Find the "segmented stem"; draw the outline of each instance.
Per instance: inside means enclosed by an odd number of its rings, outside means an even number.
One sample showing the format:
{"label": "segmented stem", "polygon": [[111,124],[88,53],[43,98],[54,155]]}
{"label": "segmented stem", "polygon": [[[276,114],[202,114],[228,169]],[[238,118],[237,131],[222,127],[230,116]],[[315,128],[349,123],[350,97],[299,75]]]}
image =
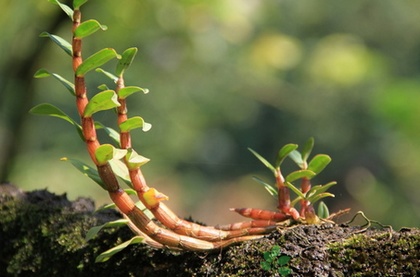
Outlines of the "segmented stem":
{"label": "segmented stem", "polygon": [[[301,183],[301,190],[304,194],[308,192],[311,188],[311,183],[309,178],[305,177],[303,177]],[[301,207],[300,212],[300,216],[302,217],[306,217],[305,215],[308,211],[308,206],[312,205],[310,203],[310,202],[304,199],[303,198],[300,202]],[[313,211],[313,207],[309,210]]]}
{"label": "segmented stem", "polygon": [[[168,208],[159,202],[152,202],[146,198],[146,194],[155,190],[148,187],[139,167],[131,168],[126,160],[133,186],[137,192],[140,200],[147,206],[164,225],[180,234],[159,227],[141,210],[135,204],[126,192],[120,187],[116,176],[108,162],[98,162],[95,153],[100,146],[96,133],[95,125],[92,116],[85,116],[85,110],[89,102],[85,81],[85,75],[76,73],[78,68],[83,62],[82,55],[82,40],[74,35],[77,28],[81,22],[81,11],[75,8],[73,16],[73,24],[72,29],[73,33],[72,46],[73,54],[72,58],[75,84],[76,104],[81,121],[82,131],[89,155],[96,166],[100,177],[111,198],[118,208],[130,221],[131,228],[146,237],[146,242],[155,247],[165,247],[198,251],[206,251],[221,248],[236,242],[259,238],[262,236],[244,236],[251,234],[267,232],[272,229],[267,227],[225,231],[219,230],[212,227],[206,227],[180,219]],[[118,123],[120,124],[127,120],[127,109],[125,99],[119,98],[120,105],[118,109]],[[131,138],[129,132],[120,132],[121,148],[131,150]],[[117,82],[117,92],[124,87],[124,81],[121,75]]]}
{"label": "segmented stem", "polygon": [[[247,235],[266,233],[273,229],[268,227],[276,224],[267,224],[264,226],[257,226],[263,228],[254,228],[254,226],[246,227],[240,229],[228,230],[220,230],[210,226],[204,226],[181,219],[168,207],[160,200],[167,200],[166,196],[160,193],[151,196],[158,200],[152,202],[146,198],[146,194],[150,192],[154,193],[155,189],[148,187],[140,167],[133,168],[129,166],[126,158],[125,162],[129,171],[130,178],[134,189],[136,190],[138,197],[141,201],[152,213],[158,221],[162,222],[164,226],[178,234],[206,240],[209,241],[217,241],[224,240]],[[127,110],[126,99],[119,97],[118,100],[121,105],[117,108],[118,118],[118,123],[120,124],[127,120]],[[121,147],[124,149],[131,150],[131,136],[129,131],[125,132],[120,131],[120,139]],[[116,92],[125,87],[124,86],[124,80],[122,75],[117,77]]]}

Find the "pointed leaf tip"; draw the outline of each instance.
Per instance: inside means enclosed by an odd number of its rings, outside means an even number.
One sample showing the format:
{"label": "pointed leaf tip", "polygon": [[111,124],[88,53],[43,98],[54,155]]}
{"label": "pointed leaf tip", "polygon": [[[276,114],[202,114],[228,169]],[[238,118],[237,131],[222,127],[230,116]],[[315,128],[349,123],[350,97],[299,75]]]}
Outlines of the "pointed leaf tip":
{"label": "pointed leaf tip", "polygon": [[102,73],[113,81],[115,82],[113,83],[116,83],[118,79],[118,77],[111,73],[100,68],[98,68],[94,71]]}
{"label": "pointed leaf tip", "polygon": [[64,4],[63,4],[57,0],[49,0],[49,2],[59,5],[60,8],[68,15],[71,20],[73,20],[73,10],[68,6]]}
{"label": "pointed leaf tip", "polygon": [[73,95],[75,95],[75,88],[74,84],[69,81],[61,76],[55,73],[52,73],[48,71],[45,69],[40,69],[34,74],[34,78],[45,78],[51,76],[52,76],[56,79]]}
{"label": "pointed leaf tip", "polygon": [[278,190],[271,185],[267,183],[261,179],[255,176],[253,176],[253,179],[264,186],[268,193],[276,198],[277,198],[278,194]]}
{"label": "pointed leaf tip", "polygon": [[70,43],[64,39],[56,35],[51,34],[47,32],[43,32],[38,36],[43,37],[48,37],[55,43],[70,56],[72,56],[72,47]]}
{"label": "pointed leaf tip", "polygon": [[310,137],[306,143],[304,145],[302,151],[302,157],[305,162],[306,162],[311,153],[314,146],[314,138],[312,137]]}
{"label": "pointed leaf tip", "polygon": [[129,240],[116,246],[116,247],[110,249],[102,253],[98,256],[96,257],[95,261],[96,263],[103,262],[104,262],[110,259],[112,256],[126,248],[128,246],[132,244],[136,244],[141,243],[144,239],[143,237],[139,236],[135,236]]}
{"label": "pointed leaf tip", "polygon": [[43,103],[31,108],[29,112],[32,114],[39,115],[46,115],[60,118],[81,129],[81,126],[74,120],[65,113],[62,110],[51,104],[45,103]]}
{"label": "pointed leaf tip", "polygon": [[96,169],[78,160],[74,159],[70,159],[66,157],[64,157],[59,160],[64,161],[70,161],[72,165],[84,175],[88,177],[99,185],[106,191],[106,187],[100,177]]}
{"label": "pointed leaf tip", "polygon": [[272,165],[263,157],[255,151],[253,149],[249,148],[247,149],[257,158],[268,168],[275,174],[276,174],[276,170],[273,165]]}
{"label": "pointed leaf tip", "polygon": [[99,226],[95,226],[89,229],[86,235],[85,240],[88,241],[95,237],[99,232],[101,229],[106,228],[118,227],[127,225],[129,221],[128,219],[118,219],[118,220],[106,222],[105,224]]}

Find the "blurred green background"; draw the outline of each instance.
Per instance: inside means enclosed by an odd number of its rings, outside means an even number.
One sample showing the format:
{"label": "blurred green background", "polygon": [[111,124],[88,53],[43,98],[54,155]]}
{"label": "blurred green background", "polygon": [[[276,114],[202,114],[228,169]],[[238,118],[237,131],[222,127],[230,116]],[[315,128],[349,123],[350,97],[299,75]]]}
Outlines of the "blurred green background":
{"label": "blurred green background", "polygon": [[[327,153],[334,159],[314,183],[320,183],[336,180],[339,184],[331,189],[337,198],[325,200],[333,212],[350,206],[353,212],[363,210],[367,216],[398,228],[402,226],[417,226],[420,219],[420,126],[420,1],[373,0],[369,1],[217,0],[210,1],[136,0],[115,1],[107,0],[91,0],[83,8],[84,19],[94,18],[109,27],[108,31],[96,33],[84,41],[84,58],[103,47],[112,47],[121,53],[128,47],[140,48],[135,63],[126,75],[126,84],[148,88],[151,92],[146,95],[138,94],[129,98],[129,115],[140,115],[154,127],[148,132],[134,131],[133,136],[136,150],[152,160],[143,169],[149,184],[171,197],[168,203],[180,216],[190,216],[209,224],[226,223],[243,219],[227,210],[231,207],[251,207],[275,209],[275,202],[262,186],[251,179],[255,175],[270,181],[270,173],[246,148],[250,147],[272,160],[281,146],[291,142],[302,145],[311,135],[316,139],[314,153]],[[58,119],[28,115],[31,106],[44,102],[54,103],[76,119],[73,97],[54,79],[33,80],[34,71],[42,67],[72,80],[71,59],[49,40],[37,36],[43,31],[49,31],[70,40],[71,21],[58,8],[44,0],[13,1],[1,0],[0,22],[1,46],[0,57],[0,158],[1,180],[11,182],[26,190],[47,188],[57,193],[67,193],[71,199],[81,196],[91,196],[100,205],[109,201],[106,193],[67,163],[58,160],[65,156],[89,161],[84,146],[71,126]],[[87,76],[90,95],[98,91],[97,86],[109,81],[98,73],[92,72]],[[112,114],[99,113],[95,119],[115,127]],[[110,63],[104,69],[113,70],[114,64]]]}

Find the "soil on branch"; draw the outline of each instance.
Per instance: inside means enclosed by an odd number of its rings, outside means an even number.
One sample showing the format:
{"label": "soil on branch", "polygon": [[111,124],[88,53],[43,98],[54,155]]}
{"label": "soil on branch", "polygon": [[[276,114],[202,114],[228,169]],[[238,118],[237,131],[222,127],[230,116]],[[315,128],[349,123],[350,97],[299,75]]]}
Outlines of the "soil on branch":
{"label": "soil on branch", "polygon": [[83,198],[70,202],[65,195],[56,195],[44,190],[24,193],[8,183],[0,186],[0,276],[174,276],[281,276],[276,265],[269,270],[261,266],[264,253],[272,251],[274,245],[280,245],[281,255],[292,257],[286,265],[293,272],[288,276],[418,276],[420,272],[420,230],[416,228],[404,228],[397,232],[389,228],[370,228],[366,230],[359,226],[348,226],[344,224],[298,225],[274,232],[259,240],[242,243],[211,253],[179,252],[152,249],[144,244],[133,245],[118,253],[105,263],[95,263],[95,258],[101,253],[131,238],[133,235],[127,227],[104,229],[95,238],[88,242],[84,239],[87,231],[92,227],[121,217],[116,211],[108,210],[94,213],[94,204],[92,200]]}

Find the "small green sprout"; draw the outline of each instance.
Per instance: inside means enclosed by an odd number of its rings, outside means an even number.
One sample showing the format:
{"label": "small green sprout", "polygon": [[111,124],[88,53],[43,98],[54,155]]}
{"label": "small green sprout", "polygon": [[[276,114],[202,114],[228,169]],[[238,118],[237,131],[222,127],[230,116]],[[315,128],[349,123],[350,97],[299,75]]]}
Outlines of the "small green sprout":
{"label": "small green sprout", "polygon": [[287,276],[292,273],[292,271],[287,265],[292,257],[285,255],[284,256],[281,252],[280,246],[276,245],[271,248],[271,250],[263,253],[264,260],[260,264],[262,269],[268,271],[274,271],[278,272],[281,276]]}

